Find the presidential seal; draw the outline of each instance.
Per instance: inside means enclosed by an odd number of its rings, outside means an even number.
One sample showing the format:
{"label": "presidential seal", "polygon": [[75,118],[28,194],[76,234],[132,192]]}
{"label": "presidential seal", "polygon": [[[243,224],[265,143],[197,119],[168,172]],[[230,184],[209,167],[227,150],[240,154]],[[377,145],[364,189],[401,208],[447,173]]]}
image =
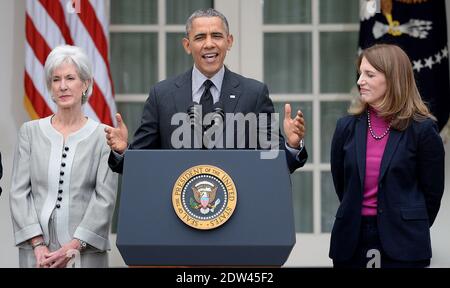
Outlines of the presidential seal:
{"label": "presidential seal", "polygon": [[237,200],[237,193],[235,185],[230,176],[224,171],[217,167],[209,165],[199,165],[188,169],[179,176],[175,183],[172,194],[172,201],[175,212],[180,219],[186,224],[196,229],[207,230],[216,228],[228,221],[235,209]]}

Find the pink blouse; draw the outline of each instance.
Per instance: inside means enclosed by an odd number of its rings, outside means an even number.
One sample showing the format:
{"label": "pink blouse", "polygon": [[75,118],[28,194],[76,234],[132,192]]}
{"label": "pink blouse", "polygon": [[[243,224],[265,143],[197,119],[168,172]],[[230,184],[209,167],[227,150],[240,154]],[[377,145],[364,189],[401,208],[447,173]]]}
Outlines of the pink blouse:
{"label": "pink blouse", "polygon": [[[382,158],[389,136],[387,132],[386,136],[379,140],[376,140],[372,135],[368,126],[367,133],[366,162],[366,170],[365,172],[363,198],[361,215],[366,216],[373,216],[377,215],[377,203],[378,183],[380,172]],[[389,123],[377,115],[376,111],[370,108],[370,121],[373,133],[377,136],[382,136],[389,127]]]}

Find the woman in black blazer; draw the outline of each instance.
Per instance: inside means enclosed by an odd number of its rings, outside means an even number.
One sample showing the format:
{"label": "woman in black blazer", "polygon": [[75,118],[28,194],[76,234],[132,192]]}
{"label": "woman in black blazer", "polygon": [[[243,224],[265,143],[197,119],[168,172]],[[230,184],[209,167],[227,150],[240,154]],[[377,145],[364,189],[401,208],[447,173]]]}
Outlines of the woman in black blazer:
{"label": "woman in black blazer", "polygon": [[358,100],[349,110],[349,115],[338,120],[331,147],[331,168],[335,189],[340,202],[331,236],[330,254],[335,267],[425,267],[429,265],[431,256],[430,228],[436,218],[444,188],[444,149],[435,120],[422,100],[416,86],[410,59],[399,46],[382,44],[373,46],[363,51],[358,60],[359,76],[358,83],[360,94]]}

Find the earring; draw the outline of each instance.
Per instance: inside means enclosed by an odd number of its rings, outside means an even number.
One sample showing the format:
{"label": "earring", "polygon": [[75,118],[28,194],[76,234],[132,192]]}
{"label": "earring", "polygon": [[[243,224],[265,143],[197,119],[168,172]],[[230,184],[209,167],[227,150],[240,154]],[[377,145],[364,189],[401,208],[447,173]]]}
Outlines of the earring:
{"label": "earring", "polygon": [[86,91],[83,91],[82,94],[83,97],[87,96],[86,95]]}

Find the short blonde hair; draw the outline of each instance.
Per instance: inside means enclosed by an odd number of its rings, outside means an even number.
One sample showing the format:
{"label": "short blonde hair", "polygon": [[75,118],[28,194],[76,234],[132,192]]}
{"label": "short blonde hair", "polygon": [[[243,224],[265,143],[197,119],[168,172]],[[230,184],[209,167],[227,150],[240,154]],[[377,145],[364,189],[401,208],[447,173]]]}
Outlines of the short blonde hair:
{"label": "short blonde hair", "polygon": [[78,75],[83,82],[89,82],[87,90],[85,94],[82,98],[82,104],[86,103],[88,98],[91,94],[93,89],[93,78],[92,65],[89,59],[82,49],[76,46],[62,45],[54,48],[49,54],[46,60],[44,68],[47,88],[51,92],[52,79],[53,71],[59,66],[64,63],[71,63],[75,65]]}
{"label": "short blonde hair", "polygon": [[[401,131],[406,129],[409,125],[411,120],[422,121],[428,118],[436,119],[430,112],[421,97],[415,82],[413,70],[410,60],[406,53],[398,46],[389,44],[377,44],[364,50],[358,58],[357,63],[358,74],[363,57],[378,71],[385,75],[387,88],[386,93],[379,107],[379,113],[382,117],[391,121],[391,126],[396,129]],[[356,102],[349,108],[349,114],[358,115],[366,111],[368,104],[362,101],[359,97]]]}

